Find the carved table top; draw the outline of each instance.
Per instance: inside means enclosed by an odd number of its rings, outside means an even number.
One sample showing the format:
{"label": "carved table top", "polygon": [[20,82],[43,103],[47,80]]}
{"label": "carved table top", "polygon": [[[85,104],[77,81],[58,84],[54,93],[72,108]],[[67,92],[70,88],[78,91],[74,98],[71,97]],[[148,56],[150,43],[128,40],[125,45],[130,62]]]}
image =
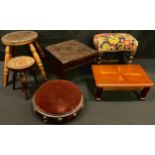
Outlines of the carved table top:
{"label": "carved table top", "polygon": [[90,56],[97,55],[98,52],[95,50],[94,50],[87,46],[75,40],[69,40],[71,41],[67,41],[56,44],[51,45],[46,48],[49,52],[63,64],[65,64],[69,62],[78,60],[79,59],[85,58]]}

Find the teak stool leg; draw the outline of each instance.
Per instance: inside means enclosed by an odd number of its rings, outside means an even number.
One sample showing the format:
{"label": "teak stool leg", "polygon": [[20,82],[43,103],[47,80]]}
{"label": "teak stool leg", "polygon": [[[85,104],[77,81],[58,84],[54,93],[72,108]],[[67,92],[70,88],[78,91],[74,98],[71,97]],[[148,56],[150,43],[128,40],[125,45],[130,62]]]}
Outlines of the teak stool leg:
{"label": "teak stool leg", "polygon": [[4,67],[4,86],[7,86],[8,82],[9,70],[7,66],[7,64],[10,58],[12,57],[11,46],[6,46],[5,53]]}
{"label": "teak stool leg", "polygon": [[141,89],[140,95],[140,99],[143,100],[144,100],[146,96],[150,89],[150,87],[145,87],[145,89],[144,87],[142,91]]}
{"label": "teak stool leg", "polygon": [[15,90],[15,85],[16,81],[17,73],[15,70],[13,73],[13,79],[12,77],[13,81],[13,90]]}
{"label": "teak stool leg", "polygon": [[95,97],[97,101],[100,101],[101,100],[101,96],[103,89],[103,88],[96,87],[96,97]]}
{"label": "teak stool leg", "polygon": [[40,58],[38,54],[34,45],[32,44],[34,43],[30,43],[30,45],[29,43],[30,49],[33,55],[40,70],[41,74],[45,80],[48,80],[47,77],[46,73]]}
{"label": "teak stool leg", "polygon": [[22,72],[20,72],[21,81],[24,94],[25,94],[25,98],[28,99],[28,84],[26,76],[26,72],[24,71]]}
{"label": "teak stool leg", "polygon": [[42,58],[45,58],[45,55],[42,48],[38,42],[36,40],[34,43]]}

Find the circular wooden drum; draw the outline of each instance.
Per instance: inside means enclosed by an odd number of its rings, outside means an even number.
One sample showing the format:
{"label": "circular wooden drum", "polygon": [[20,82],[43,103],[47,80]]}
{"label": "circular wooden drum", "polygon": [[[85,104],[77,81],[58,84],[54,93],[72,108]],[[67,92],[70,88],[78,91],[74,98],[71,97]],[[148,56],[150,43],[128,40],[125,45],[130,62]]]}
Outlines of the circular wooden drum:
{"label": "circular wooden drum", "polygon": [[39,114],[40,114],[44,121],[45,122],[47,122],[51,120],[60,122],[69,120],[77,116],[78,112],[79,113],[83,106],[83,95],[81,91],[76,85],[71,82],[64,80],[49,80],[49,81],[43,84],[35,93],[33,97],[33,106],[35,111]]}

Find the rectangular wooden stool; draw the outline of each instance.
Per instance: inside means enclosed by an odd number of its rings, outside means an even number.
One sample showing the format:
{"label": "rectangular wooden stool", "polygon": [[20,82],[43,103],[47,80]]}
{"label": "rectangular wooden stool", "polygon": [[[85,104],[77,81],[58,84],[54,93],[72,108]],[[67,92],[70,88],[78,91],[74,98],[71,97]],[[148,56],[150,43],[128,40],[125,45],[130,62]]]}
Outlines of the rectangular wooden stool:
{"label": "rectangular wooden stool", "polygon": [[114,89],[129,90],[139,89],[141,90],[140,95],[140,99],[142,99],[143,100],[146,96],[149,90],[153,85],[153,83],[144,70],[140,65],[134,64],[136,65],[92,65],[92,71],[95,82],[96,88],[96,100],[101,100],[101,95],[103,90],[116,90]]}
{"label": "rectangular wooden stool", "polygon": [[74,40],[70,40],[68,41],[67,41],[51,45],[50,45],[46,48],[48,52],[47,53],[47,59],[49,66],[53,72],[54,72],[62,79],[66,78],[65,77],[65,73],[66,71],[80,66],[91,62],[95,60],[96,57],[97,59],[98,53],[97,51],[78,41]]}

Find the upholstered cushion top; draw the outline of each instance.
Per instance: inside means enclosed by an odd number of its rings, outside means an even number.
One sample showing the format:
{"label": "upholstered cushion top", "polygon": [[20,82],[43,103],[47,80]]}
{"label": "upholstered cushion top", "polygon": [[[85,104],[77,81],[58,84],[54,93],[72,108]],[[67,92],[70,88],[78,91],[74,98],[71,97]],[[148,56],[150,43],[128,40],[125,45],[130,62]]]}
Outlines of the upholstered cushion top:
{"label": "upholstered cushion top", "polygon": [[138,42],[132,35],[123,33],[105,33],[101,34],[98,34],[94,36],[94,44],[96,48],[99,52],[103,52],[116,51],[127,51],[136,52],[138,46]]}
{"label": "upholstered cushion top", "polygon": [[61,115],[71,112],[79,105],[81,100],[82,94],[80,90],[76,85],[71,82],[64,80],[49,80],[49,81],[43,84],[36,92],[33,97],[34,106],[38,109],[44,113],[54,115]]}

